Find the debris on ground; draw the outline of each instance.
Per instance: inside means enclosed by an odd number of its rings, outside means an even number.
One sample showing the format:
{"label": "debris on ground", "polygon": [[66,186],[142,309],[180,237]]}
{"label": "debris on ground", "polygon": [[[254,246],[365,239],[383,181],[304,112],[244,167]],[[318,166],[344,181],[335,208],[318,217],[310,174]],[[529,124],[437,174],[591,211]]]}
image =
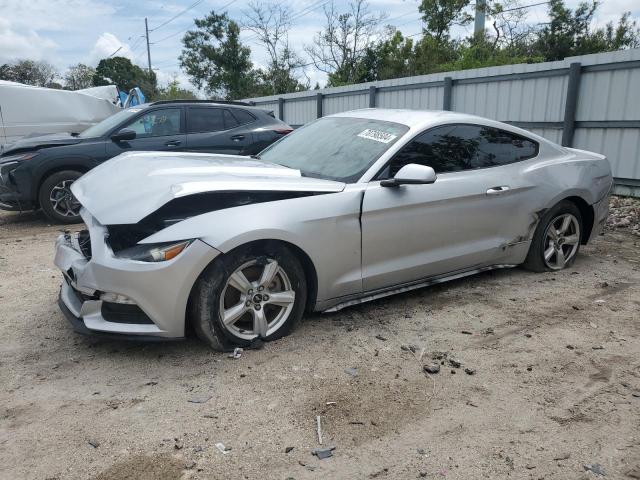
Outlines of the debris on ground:
{"label": "debris on ground", "polygon": [[601,476],[606,476],[606,474],[604,469],[600,464],[594,463],[596,464],[591,464],[583,465],[584,470],[595,474]]}
{"label": "debris on ground", "polygon": [[410,351],[411,353],[415,353],[418,349],[418,347],[416,345],[412,344],[404,344],[399,348],[404,351]]}
{"label": "debris on ground", "polygon": [[316,418],[317,435],[318,441],[318,442],[321,446],[323,442],[322,439],[322,432],[321,421],[321,417],[319,414]]}
{"label": "debris on ground", "polygon": [[352,368],[347,368],[343,371],[346,373],[354,377],[358,376],[358,372],[356,368],[350,367]]}
{"label": "debris on ground", "polygon": [[174,441],[174,447],[176,450],[180,450],[182,449],[184,445],[182,440],[177,438],[175,438]]}
{"label": "debris on ground", "polygon": [[226,454],[230,453],[231,449],[232,451],[231,447],[226,447],[223,443],[219,442],[215,444],[216,447],[221,453]]}
{"label": "debris on ground", "polygon": [[97,440],[91,439],[89,441],[88,439],[88,444],[92,446],[93,448],[97,448],[101,445],[100,444]]}
{"label": "debris on ground", "polygon": [[607,229],[627,229],[634,235],[640,236],[640,199],[625,197],[612,196],[610,200],[610,210],[606,225]]}
{"label": "debris on ground", "polygon": [[473,368],[468,367],[464,369],[465,373],[469,375],[474,375],[476,372],[477,371]]}
{"label": "debris on ground", "polygon": [[459,368],[462,366],[462,362],[454,358],[450,358],[448,359],[450,366],[451,366],[455,368]]}
{"label": "debris on ground", "polygon": [[425,365],[424,364],[423,369],[426,373],[431,374],[436,374],[440,372],[440,365],[437,363],[432,363],[434,364]]}
{"label": "debris on ground", "polygon": [[196,466],[196,462],[192,460],[190,461],[188,461],[185,465],[185,469],[190,470],[195,468]]}
{"label": "debris on ground", "polygon": [[237,347],[235,347],[233,352],[228,355],[228,357],[233,359],[237,359],[241,358],[243,352],[243,348]]}
{"label": "debris on ground", "polygon": [[204,396],[200,396],[192,398],[188,400],[189,403],[193,403],[200,404],[208,402],[212,397],[211,395],[202,395]]}
{"label": "debris on ground", "polygon": [[313,450],[312,451],[312,455],[314,455],[319,459],[323,459],[328,458],[333,456],[333,451],[337,447],[333,446],[322,448],[317,448]]}
{"label": "debris on ground", "polygon": [[287,454],[294,450],[294,447],[292,446],[290,446],[285,448],[285,453],[287,453]]}
{"label": "debris on ground", "polygon": [[467,330],[463,330],[462,329],[461,334],[469,335],[473,335],[473,333],[471,331]]}
{"label": "debris on ground", "polygon": [[375,336],[375,338],[381,341],[387,341],[387,338],[379,334]]}

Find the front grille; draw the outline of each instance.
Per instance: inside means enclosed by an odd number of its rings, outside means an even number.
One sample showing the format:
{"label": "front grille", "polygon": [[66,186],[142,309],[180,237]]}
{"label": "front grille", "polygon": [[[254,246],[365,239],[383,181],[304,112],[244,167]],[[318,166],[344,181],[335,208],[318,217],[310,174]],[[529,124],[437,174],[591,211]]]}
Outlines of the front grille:
{"label": "front grille", "polygon": [[106,302],[103,301],[101,309],[102,317],[109,322],[131,324],[153,324],[153,322],[137,305]]}

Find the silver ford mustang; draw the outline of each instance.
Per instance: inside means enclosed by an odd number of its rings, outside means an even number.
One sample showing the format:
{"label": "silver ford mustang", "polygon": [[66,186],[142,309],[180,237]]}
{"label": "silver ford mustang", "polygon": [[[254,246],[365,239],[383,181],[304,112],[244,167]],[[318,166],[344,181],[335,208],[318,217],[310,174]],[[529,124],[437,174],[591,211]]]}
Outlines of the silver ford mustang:
{"label": "silver ford mustang", "polygon": [[492,120],[452,112],[367,109],[327,116],[307,125],[264,150],[259,157],[151,152],[123,154],[94,169],[73,184],[72,191],[81,204],[87,230],[57,238],[55,262],[64,275],[59,304],[77,332],[142,339],[182,338],[190,328],[217,350],[285,336],[306,311],[334,311],[357,303],[491,269],[522,265],[535,272],[559,270],[573,264],[580,247],[601,230],[608,211],[608,196],[612,183],[610,165],[603,155],[559,146],[524,130]]}

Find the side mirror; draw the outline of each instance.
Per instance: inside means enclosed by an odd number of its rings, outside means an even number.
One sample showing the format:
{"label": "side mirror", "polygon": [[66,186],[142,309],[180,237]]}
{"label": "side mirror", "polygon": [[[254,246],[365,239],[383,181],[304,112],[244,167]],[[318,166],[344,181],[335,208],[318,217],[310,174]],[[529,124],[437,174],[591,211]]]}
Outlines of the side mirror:
{"label": "side mirror", "polygon": [[133,129],[124,128],[117,132],[112,135],[111,136],[111,140],[115,142],[126,141],[132,140],[136,138],[136,133]]}
{"label": "side mirror", "polygon": [[393,179],[382,180],[380,185],[384,187],[397,187],[404,184],[431,184],[435,182],[437,178],[437,175],[432,167],[418,164],[407,164],[397,172]]}

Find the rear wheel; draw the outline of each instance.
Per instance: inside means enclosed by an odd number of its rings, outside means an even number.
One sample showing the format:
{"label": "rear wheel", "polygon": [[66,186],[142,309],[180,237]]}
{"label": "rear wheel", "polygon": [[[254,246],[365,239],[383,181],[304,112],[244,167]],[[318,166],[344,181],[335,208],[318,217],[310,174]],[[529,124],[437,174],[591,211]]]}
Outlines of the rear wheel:
{"label": "rear wheel", "polygon": [[582,219],[580,211],[574,203],[565,200],[552,207],[542,218],[535,232],[529,252],[524,264],[525,268],[539,272],[560,270],[572,265],[579,251],[582,231]]}
{"label": "rear wheel", "polygon": [[39,204],[46,216],[55,223],[61,223],[68,224],[83,222],[79,213],[81,206],[69,188],[75,181],[82,176],[81,172],[69,170],[54,173],[45,179],[40,188],[39,193]]}
{"label": "rear wheel", "polygon": [[306,302],[307,288],[303,269],[295,255],[283,245],[274,243],[266,246],[256,247],[242,247],[213,262],[203,273],[196,286],[194,302],[194,329],[199,337],[217,350],[227,350],[236,346],[247,346],[257,339],[268,341],[287,335],[302,316]]}

